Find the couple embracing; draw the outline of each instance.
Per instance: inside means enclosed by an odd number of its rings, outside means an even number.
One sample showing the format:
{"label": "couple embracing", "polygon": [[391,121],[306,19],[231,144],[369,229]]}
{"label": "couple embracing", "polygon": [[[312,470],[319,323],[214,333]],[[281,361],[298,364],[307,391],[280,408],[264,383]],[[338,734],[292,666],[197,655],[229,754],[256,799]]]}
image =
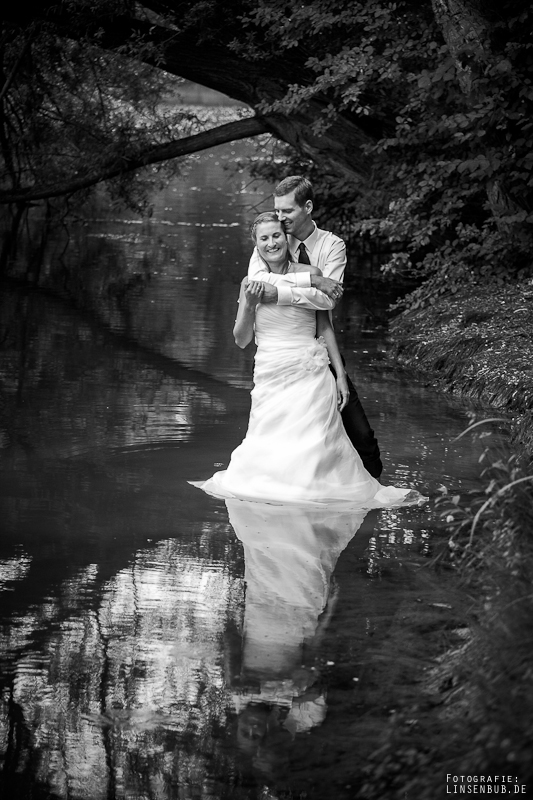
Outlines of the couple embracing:
{"label": "couple embracing", "polygon": [[422,496],[407,488],[385,487],[378,482],[382,469],[378,444],[344,366],[331,321],[331,311],[341,297],[346,257],[345,243],[332,233],[318,228],[313,220],[313,192],[311,183],[300,175],[285,178],[274,190],[275,211],[261,213],[253,222],[251,232],[255,246],[247,277],[242,281],[234,333],[236,343],[243,348],[255,338],[257,345],[250,417],[245,439],[232,454],[228,468],[195,485],[214,496],[259,502],[303,505],[346,504],[368,509],[422,502]]}

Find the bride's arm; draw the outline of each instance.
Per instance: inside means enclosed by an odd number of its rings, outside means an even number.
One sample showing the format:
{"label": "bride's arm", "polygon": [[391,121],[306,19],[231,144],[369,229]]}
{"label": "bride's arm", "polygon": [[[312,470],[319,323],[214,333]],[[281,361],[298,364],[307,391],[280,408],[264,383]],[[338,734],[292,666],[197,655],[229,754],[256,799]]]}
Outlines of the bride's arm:
{"label": "bride's arm", "polygon": [[237,345],[243,349],[252,341],[254,334],[255,313],[257,304],[261,302],[264,289],[263,284],[257,281],[249,281],[248,278],[244,278],[241,285],[238,303],[238,311],[233,331],[234,338]]}
{"label": "bride's arm", "polygon": [[317,335],[324,337],[328,351],[329,358],[336,375],[337,395],[337,402],[339,411],[342,411],[348,401],[349,395],[349,391],[346,374],[328,311],[319,311],[317,314]]}

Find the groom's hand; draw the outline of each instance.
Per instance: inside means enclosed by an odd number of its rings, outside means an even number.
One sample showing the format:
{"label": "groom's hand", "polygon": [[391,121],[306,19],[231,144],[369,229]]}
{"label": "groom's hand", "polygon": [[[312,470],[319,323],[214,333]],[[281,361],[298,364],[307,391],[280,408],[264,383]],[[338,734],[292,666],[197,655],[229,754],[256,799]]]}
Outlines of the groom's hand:
{"label": "groom's hand", "polygon": [[264,291],[261,300],[261,304],[277,304],[278,300],[278,291],[276,287],[268,283],[263,283]]}
{"label": "groom's hand", "polygon": [[343,291],[343,287],[341,283],[335,280],[319,275],[311,275],[311,285],[325,294],[336,303],[342,298]]}

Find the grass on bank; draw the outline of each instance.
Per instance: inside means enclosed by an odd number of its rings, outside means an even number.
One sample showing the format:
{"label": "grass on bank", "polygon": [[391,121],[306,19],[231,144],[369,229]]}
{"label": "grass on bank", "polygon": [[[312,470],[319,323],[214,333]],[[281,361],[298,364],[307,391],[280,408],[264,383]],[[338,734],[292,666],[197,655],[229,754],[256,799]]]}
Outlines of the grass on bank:
{"label": "grass on bank", "polygon": [[[468,612],[469,629],[464,641],[457,641],[425,678],[426,713],[417,729],[409,725],[409,709],[391,725],[386,741],[370,763],[365,784],[357,797],[426,800],[446,795],[446,775],[512,775],[522,789],[520,796],[533,797],[533,564],[533,284],[500,288],[480,287],[452,295],[430,308],[403,314],[393,322],[391,356],[405,366],[426,375],[429,383],[475,401],[488,417],[504,417],[513,454],[504,456],[487,447],[479,467],[486,485],[484,491],[452,497],[443,496],[436,505],[449,530],[449,558],[461,577],[472,604]],[[501,422],[482,424],[466,435],[483,436]],[[442,698],[438,704],[433,703],[436,694]]]}
{"label": "grass on bank", "polygon": [[514,415],[514,433],[519,439],[521,447],[531,454],[533,449],[533,282],[498,286],[471,286],[441,299],[435,305],[402,314],[391,323],[392,346],[390,356],[402,365],[427,375],[431,383],[475,402],[486,408],[499,409]]}
{"label": "grass on bank", "polygon": [[505,459],[494,457],[494,450],[486,449],[482,463],[486,487],[484,495],[443,498],[440,505],[450,527],[450,546],[453,560],[468,586],[473,598],[471,636],[459,660],[463,675],[462,697],[468,700],[460,737],[464,742],[464,754],[457,765],[468,774],[511,774],[533,794],[533,761],[530,756],[533,739],[533,476],[528,455],[516,453]]}
{"label": "grass on bank", "polygon": [[520,796],[533,797],[533,760],[530,755],[533,739],[533,474],[528,469],[528,459],[514,455],[506,460],[489,461],[483,471],[488,484],[485,493],[457,498],[443,497],[437,507],[449,524],[451,557],[471,599],[471,606],[466,615],[470,625],[466,637],[443,654],[421,685],[422,700],[417,709],[419,724],[413,728],[409,718],[415,709],[404,709],[391,726],[382,748],[371,759],[363,788],[357,797],[371,800],[386,797],[392,800],[429,800],[446,796],[446,775],[510,776],[525,790]]}

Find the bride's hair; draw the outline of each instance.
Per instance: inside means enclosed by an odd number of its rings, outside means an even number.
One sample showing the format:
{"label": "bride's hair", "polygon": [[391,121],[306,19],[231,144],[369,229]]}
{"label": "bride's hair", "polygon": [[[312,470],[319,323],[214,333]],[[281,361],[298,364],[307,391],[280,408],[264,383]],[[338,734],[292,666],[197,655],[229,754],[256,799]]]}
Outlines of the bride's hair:
{"label": "bride's hair", "polygon": [[250,234],[252,239],[255,244],[256,240],[256,234],[257,228],[260,224],[268,222],[276,222],[280,224],[283,231],[285,234],[285,230],[283,225],[280,221],[275,211],[267,211],[260,214],[255,218],[250,227]]}

